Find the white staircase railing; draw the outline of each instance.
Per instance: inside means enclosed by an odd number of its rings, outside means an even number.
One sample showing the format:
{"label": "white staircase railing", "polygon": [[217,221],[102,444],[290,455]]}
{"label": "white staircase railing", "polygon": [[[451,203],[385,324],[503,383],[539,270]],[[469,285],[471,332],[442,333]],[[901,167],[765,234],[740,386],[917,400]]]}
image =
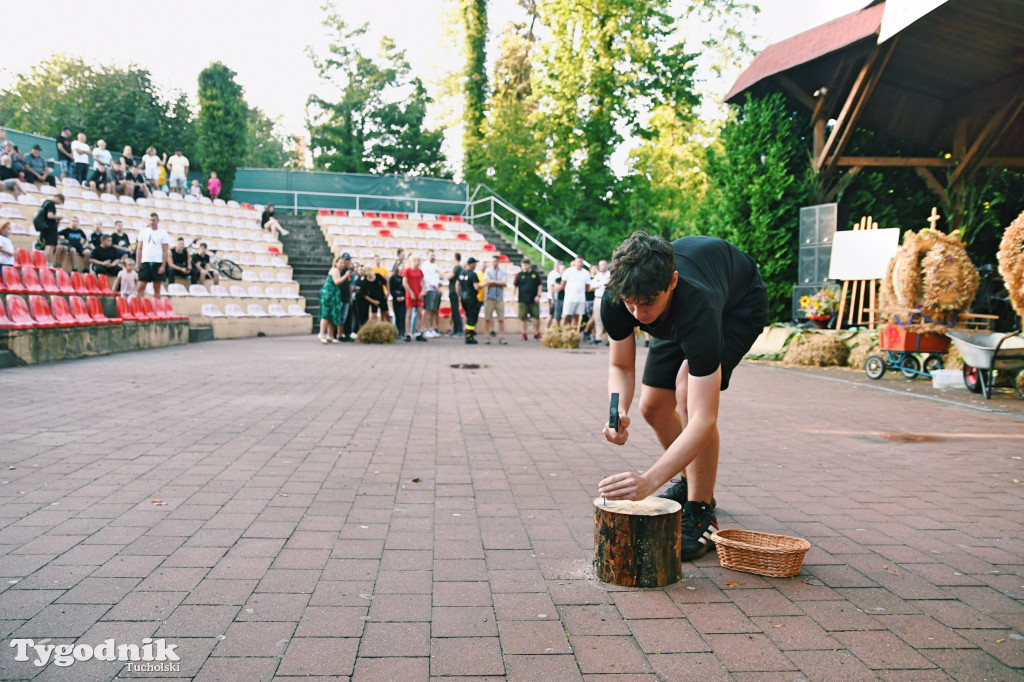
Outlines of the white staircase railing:
{"label": "white staircase railing", "polygon": [[541,253],[541,268],[548,260],[555,261],[559,260],[566,261],[575,258],[577,254],[513,206],[486,184],[481,183],[476,187],[467,201],[464,216],[467,221],[474,225],[487,224],[498,233],[502,232],[497,226],[502,226],[512,233],[512,242],[515,247],[521,240]]}

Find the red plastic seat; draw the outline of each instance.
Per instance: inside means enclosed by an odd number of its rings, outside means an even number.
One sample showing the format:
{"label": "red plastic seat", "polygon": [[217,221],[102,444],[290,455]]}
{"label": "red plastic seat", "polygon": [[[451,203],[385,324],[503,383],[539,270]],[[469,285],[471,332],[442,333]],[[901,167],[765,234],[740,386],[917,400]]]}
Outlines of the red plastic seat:
{"label": "red plastic seat", "polygon": [[388,228],[398,228],[399,226],[398,222],[393,220],[392,221],[388,221],[386,224]]}
{"label": "red plastic seat", "polygon": [[10,315],[9,319],[11,324],[11,329],[30,329],[36,326],[35,322],[24,299],[16,296],[7,296],[7,307]]}
{"label": "red plastic seat", "polygon": [[438,221],[443,222],[448,222],[450,219],[450,217],[446,215],[439,215],[437,218]]}
{"label": "red plastic seat", "polygon": [[452,222],[463,223],[465,222],[462,216],[460,215],[455,215],[450,218]]}
{"label": "red plastic seat", "polygon": [[156,314],[152,299],[146,298],[140,299],[132,299],[130,305],[137,303],[140,307],[141,311],[141,318],[147,321],[156,321],[162,319]]}
{"label": "red plastic seat", "polygon": [[56,321],[58,327],[68,327],[79,326],[71,312],[68,300],[62,296],[52,296],[50,302],[53,317]]}
{"label": "red plastic seat", "polygon": [[509,258],[506,254],[502,253],[499,256],[499,262],[505,263],[510,262]]}
{"label": "red plastic seat", "polygon": [[132,321],[139,321],[135,314],[131,309],[130,302],[137,300],[135,299],[126,299],[123,297],[118,297],[116,301],[116,307],[119,318],[123,320]]}
{"label": "red plastic seat", "polygon": [[394,216],[395,219],[403,220],[407,220],[408,218],[408,214],[404,213],[395,213]]}
{"label": "red plastic seat", "polygon": [[54,328],[58,326],[57,322],[51,314],[49,305],[45,297],[38,295],[31,295],[29,298],[29,307],[31,314],[35,321],[35,326],[39,328]]}
{"label": "red plastic seat", "polygon": [[4,267],[2,273],[2,286],[0,286],[0,290],[12,293],[26,293],[26,289],[23,283],[18,269],[11,267]]}
{"label": "red plastic seat", "polygon": [[32,263],[34,268],[41,269],[45,269],[50,267],[46,260],[44,251],[33,251],[32,256]]}
{"label": "red plastic seat", "polygon": [[75,292],[81,295],[85,295],[89,294],[83,275],[80,272],[74,271],[69,275]]}
{"label": "red plastic seat", "polygon": [[39,269],[39,277],[40,283],[44,292],[54,294],[60,292],[55,278],[54,271],[49,269]]}
{"label": "red plastic seat", "polygon": [[90,326],[98,323],[92,318],[88,312],[85,301],[80,296],[70,296],[68,300],[70,304],[71,314],[77,325],[82,326]]}
{"label": "red plastic seat", "polygon": [[268,247],[267,248],[267,252],[273,254],[280,254],[281,250],[276,246],[270,246]]}
{"label": "red plastic seat", "polygon": [[456,235],[456,239],[459,240],[468,241],[469,239],[468,235],[464,233],[459,233]]}
{"label": "red plastic seat", "polygon": [[380,218],[386,219],[390,219],[394,217],[392,213],[388,212],[381,212],[379,215]]}
{"label": "red plastic seat", "polygon": [[56,269],[54,272],[58,289],[61,293],[66,295],[75,293],[75,290],[68,274],[62,269]]}
{"label": "red plastic seat", "polygon": [[26,290],[29,293],[41,293],[43,289],[40,283],[37,270],[31,267],[27,267],[22,269],[21,273],[23,282]]}
{"label": "red plastic seat", "polygon": [[241,208],[249,210],[253,209],[253,205],[252,204],[247,202],[244,202],[240,204]]}
{"label": "red plastic seat", "polygon": [[482,248],[485,252],[486,251],[490,252],[497,251],[496,247],[492,244],[488,243],[485,243]]}
{"label": "red plastic seat", "polygon": [[385,227],[383,221],[379,220],[372,220],[370,226],[371,224],[371,227],[381,228]]}
{"label": "red plastic seat", "polygon": [[424,230],[429,229],[429,225],[425,222],[420,222],[416,225],[418,229],[422,229]]}
{"label": "red plastic seat", "polygon": [[169,319],[176,320],[187,320],[189,319],[188,315],[180,315],[175,313],[171,299],[166,297],[160,299],[163,303],[164,309]]}
{"label": "red plastic seat", "polygon": [[378,217],[378,213],[370,211],[363,212],[363,216],[367,218],[376,218]]}
{"label": "red plastic seat", "polygon": [[16,252],[15,268],[32,267],[32,256],[28,250],[19,248]]}
{"label": "red plastic seat", "polygon": [[162,320],[166,320],[173,319],[173,313],[169,314],[164,303],[165,299],[161,298],[152,300],[148,299],[143,299],[142,304],[144,312],[151,313],[155,319]]}
{"label": "red plastic seat", "polygon": [[345,210],[334,210],[333,215],[339,217],[347,217],[349,213]]}
{"label": "red plastic seat", "polygon": [[434,223],[432,226],[432,229],[437,230],[442,230],[442,232],[445,228],[442,224],[438,223]]}
{"label": "red plastic seat", "polygon": [[87,293],[91,295],[104,295],[98,283],[96,275],[92,273],[87,273],[83,275],[84,282],[87,288]]}
{"label": "red plastic seat", "polygon": [[111,288],[109,278],[105,275],[96,275],[97,282],[100,295],[108,296],[112,296],[116,295]]}
{"label": "red plastic seat", "polygon": [[[108,318],[104,313],[100,299],[94,296],[90,296],[86,298],[86,304],[90,317],[98,324],[119,324],[123,322],[122,317]],[[125,299],[119,298],[118,303]]]}
{"label": "red plastic seat", "polygon": [[380,229],[378,233],[380,237],[389,237],[393,236],[393,233],[388,229]]}
{"label": "red plastic seat", "polygon": [[317,211],[317,215],[322,216],[328,216],[331,214],[330,210],[326,209],[320,209]]}

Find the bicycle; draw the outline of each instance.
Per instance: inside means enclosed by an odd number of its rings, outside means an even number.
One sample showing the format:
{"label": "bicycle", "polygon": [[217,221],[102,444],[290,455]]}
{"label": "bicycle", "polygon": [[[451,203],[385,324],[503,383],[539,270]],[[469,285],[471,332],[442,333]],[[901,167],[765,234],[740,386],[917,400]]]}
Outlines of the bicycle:
{"label": "bicycle", "polygon": [[[207,248],[210,255],[210,265],[226,278],[233,280],[241,280],[243,271],[242,267],[235,262],[229,259],[219,257],[216,249]],[[199,239],[194,239],[188,248],[198,248],[199,243]]]}

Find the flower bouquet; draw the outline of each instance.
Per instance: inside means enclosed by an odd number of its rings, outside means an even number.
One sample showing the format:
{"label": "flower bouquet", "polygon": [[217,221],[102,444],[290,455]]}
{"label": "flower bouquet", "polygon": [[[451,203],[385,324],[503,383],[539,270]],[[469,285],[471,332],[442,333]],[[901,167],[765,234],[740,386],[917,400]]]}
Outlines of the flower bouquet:
{"label": "flower bouquet", "polygon": [[839,291],[834,287],[825,287],[812,295],[805,295],[801,297],[800,302],[801,309],[807,318],[813,321],[818,328],[825,328],[825,324],[836,311],[839,303]]}

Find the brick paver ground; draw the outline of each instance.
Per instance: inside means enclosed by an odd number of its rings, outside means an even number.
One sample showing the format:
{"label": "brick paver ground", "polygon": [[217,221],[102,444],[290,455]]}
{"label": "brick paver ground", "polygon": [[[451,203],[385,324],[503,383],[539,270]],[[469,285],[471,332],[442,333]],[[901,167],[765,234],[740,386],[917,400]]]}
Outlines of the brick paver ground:
{"label": "brick paver ground", "polygon": [[[353,680],[821,680],[1020,680],[1024,667],[1024,421],[1017,417],[899,394],[899,379],[887,379],[889,391],[751,364],[740,368],[722,402],[722,466],[717,491],[720,525],[803,536],[813,544],[798,578],[768,579],[721,569],[714,554],[684,566],[684,581],[662,589],[624,589],[594,581],[592,499],[601,476],[647,465],[658,453],[652,431],[636,420],[629,446],[615,449],[598,438],[606,407],[603,353],[541,350],[535,342],[469,349],[446,339],[394,347],[323,346],[306,337],[225,341],[0,372],[3,434],[0,508],[0,679],[104,680],[135,675],[239,681],[310,678]],[[178,647],[180,671],[130,674],[121,663],[90,660],[63,667],[15,661],[13,638],[53,644],[134,643],[155,637]],[[882,439],[886,432],[939,434],[931,443]],[[476,371],[449,368],[462,362],[488,365]]]}

